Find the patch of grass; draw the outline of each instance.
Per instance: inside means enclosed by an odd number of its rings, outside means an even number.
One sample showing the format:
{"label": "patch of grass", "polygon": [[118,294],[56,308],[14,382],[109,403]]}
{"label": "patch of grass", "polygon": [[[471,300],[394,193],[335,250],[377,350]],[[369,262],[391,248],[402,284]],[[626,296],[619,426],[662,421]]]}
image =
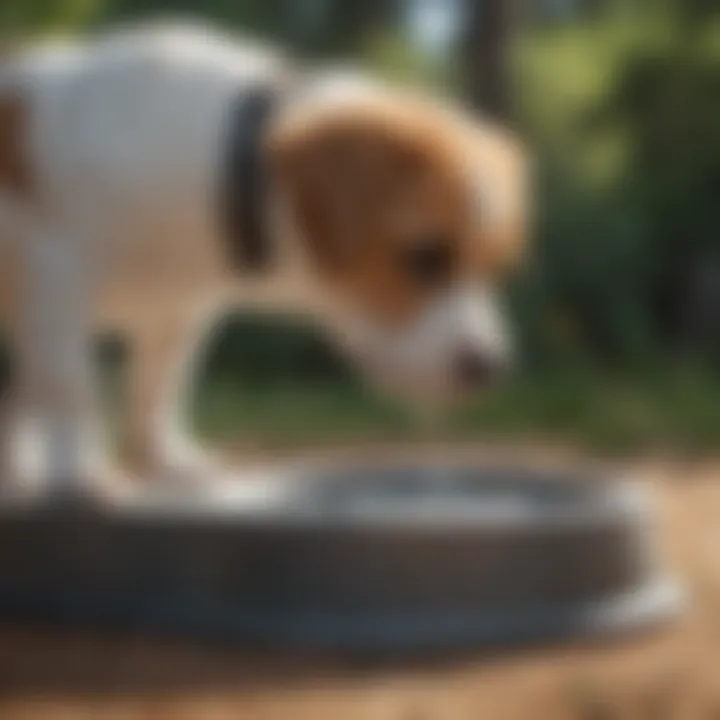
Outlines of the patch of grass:
{"label": "patch of grass", "polygon": [[284,447],[351,442],[361,440],[411,440],[432,439],[469,441],[482,439],[571,441],[600,452],[619,453],[649,450],[711,451],[720,449],[720,377],[699,368],[674,368],[612,377],[587,370],[523,375],[467,400],[438,423],[431,432],[411,410],[343,383],[318,385],[287,384],[256,386],[209,380],[200,391],[197,406],[197,428],[202,435],[222,443],[237,440],[264,446]]}
{"label": "patch of grass", "polygon": [[353,439],[373,439],[406,437],[412,434],[414,423],[411,414],[405,409],[356,388],[342,384],[318,385],[280,385],[253,387],[211,380],[200,390],[195,424],[201,434],[214,440],[228,442],[238,438],[262,445],[294,445],[340,442]]}

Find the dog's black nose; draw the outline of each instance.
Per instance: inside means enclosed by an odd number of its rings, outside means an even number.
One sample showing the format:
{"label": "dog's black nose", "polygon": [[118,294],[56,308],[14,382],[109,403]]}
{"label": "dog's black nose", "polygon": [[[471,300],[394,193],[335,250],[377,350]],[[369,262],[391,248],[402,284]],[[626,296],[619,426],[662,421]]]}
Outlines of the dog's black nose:
{"label": "dog's black nose", "polygon": [[453,360],[452,370],[453,378],[463,386],[475,386],[484,384],[500,373],[504,368],[504,363],[498,358],[494,357],[490,354],[470,348],[464,348],[457,352]]}

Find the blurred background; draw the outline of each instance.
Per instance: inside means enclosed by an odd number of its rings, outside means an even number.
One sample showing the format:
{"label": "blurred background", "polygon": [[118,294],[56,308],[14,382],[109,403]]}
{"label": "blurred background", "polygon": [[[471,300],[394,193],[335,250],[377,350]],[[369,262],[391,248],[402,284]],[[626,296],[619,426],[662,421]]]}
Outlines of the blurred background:
{"label": "blurred background", "polygon": [[[449,415],[431,433],[446,439],[537,438],[578,442],[598,451],[628,452],[664,449],[703,451],[720,449],[720,59],[720,10],[713,0],[249,0],[1,0],[0,25],[4,37],[77,34],[121,20],[170,14],[211,19],[238,31],[259,34],[313,60],[349,60],[377,73],[459,97],[519,129],[534,151],[537,175],[537,213],[529,257],[507,291],[523,356],[520,372],[510,381],[484,392]],[[409,411],[369,394],[314,329],[280,317],[229,317],[210,355],[195,409],[199,431],[213,439],[267,448],[428,437]],[[114,369],[124,353],[115,343],[103,344],[104,363]]]}

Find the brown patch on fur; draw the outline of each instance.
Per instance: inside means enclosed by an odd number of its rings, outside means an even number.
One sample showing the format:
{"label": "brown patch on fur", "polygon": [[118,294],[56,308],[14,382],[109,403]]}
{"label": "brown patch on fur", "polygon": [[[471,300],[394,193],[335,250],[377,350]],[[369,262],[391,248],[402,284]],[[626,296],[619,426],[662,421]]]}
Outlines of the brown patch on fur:
{"label": "brown patch on fur", "polygon": [[[404,321],[420,310],[432,296],[462,275],[492,277],[517,254],[523,229],[517,213],[524,201],[513,200],[512,218],[486,226],[477,205],[477,175],[503,185],[503,195],[517,194],[515,175],[520,173],[520,152],[507,141],[430,106],[398,98],[396,102],[386,101],[316,113],[281,126],[272,136],[269,148],[279,182],[289,200],[294,219],[320,270],[335,286],[379,320],[389,324]],[[430,241],[446,244],[451,261],[447,283],[424,282],[408,273],[403,259],[410,247]]]}
{"label": "brown patch on fur", "polygon": [[0,186],[21,197],[27,197],[33,195],[35,191],[35,178],[27,153],[27,132],[29,117],[29,111],[26,100],[18,93],[0,95]]}

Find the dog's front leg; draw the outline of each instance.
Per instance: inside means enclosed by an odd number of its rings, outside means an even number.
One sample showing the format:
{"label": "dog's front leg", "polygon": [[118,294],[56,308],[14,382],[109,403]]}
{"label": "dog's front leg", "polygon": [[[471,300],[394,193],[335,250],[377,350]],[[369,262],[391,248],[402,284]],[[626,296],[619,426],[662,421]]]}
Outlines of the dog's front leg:
{"label": "dog's front leg", "polygon": [[218,474],[222,465],[215,456],[193,439],[187,418],[196,378],[207,346],[227,305],[222,298],[214,298],[201,307],[171,314],[136,330],[132,340],[128,403],[124,433],[125,457],[130,461],[135,475],[155,481],[206,483]]}
{"label": "dog's front leg", "polygon": [[88,330],[90,310],[90,274],[79,245],[56,233],[48,233],[28,240],[25,247],[22,288],[13,323],[14,377],[11,393],[12,406],[6,447],[11,489],[42,495],[49,499],[80,500],[120,492],[119,479],[106,462],[101,431],[95,415],[92,363]]}

